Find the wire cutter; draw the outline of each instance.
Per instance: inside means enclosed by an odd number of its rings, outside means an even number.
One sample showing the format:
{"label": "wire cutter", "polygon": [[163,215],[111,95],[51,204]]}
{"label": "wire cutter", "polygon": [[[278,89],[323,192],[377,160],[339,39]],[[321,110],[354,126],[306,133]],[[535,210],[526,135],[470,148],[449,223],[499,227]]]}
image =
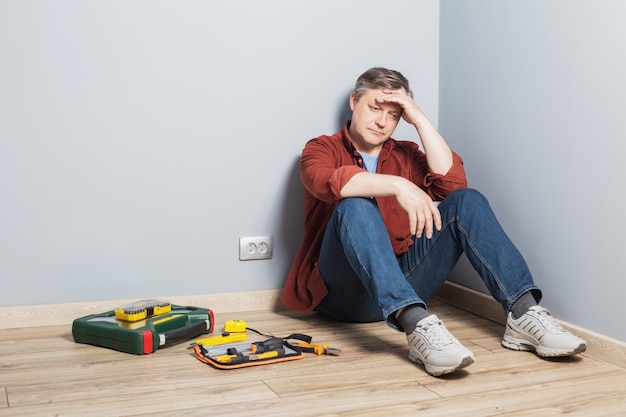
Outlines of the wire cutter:
{"label": "wire cutter", "polygon": [[310,353],[314,353],[319,356],[323,354],[336,356],[340,354],[342,350],[335,348],[330,348],[328,344],[318,344],[303,342],[298,342],[297,345],[300,348],[305,352]]}

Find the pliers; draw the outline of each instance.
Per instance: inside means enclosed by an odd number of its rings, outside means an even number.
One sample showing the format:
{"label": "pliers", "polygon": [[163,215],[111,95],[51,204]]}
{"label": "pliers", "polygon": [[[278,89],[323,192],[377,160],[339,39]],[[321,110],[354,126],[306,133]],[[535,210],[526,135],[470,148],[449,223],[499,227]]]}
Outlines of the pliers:
{"label": "pliers", "polygon": [[328,344],[318,344],[303,342],[298,342],[297,346],[305,352],[310,353],[315,353],[316,355],[320,355],[324,354],[338,356],[341,352],[341,350],[336,348],[330,348]]}

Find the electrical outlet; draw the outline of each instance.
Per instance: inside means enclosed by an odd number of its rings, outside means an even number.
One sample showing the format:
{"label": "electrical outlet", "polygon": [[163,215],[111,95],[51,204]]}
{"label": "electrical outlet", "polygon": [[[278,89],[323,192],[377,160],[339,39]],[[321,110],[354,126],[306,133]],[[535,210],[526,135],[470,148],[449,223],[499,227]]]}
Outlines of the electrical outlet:
{"label": "electrical outlet", "polygon": [[240,237],[239,242],[239,260],[245,260],[271,259],[273,255],[273,242],[271,236],[258,236],[256,237]]}

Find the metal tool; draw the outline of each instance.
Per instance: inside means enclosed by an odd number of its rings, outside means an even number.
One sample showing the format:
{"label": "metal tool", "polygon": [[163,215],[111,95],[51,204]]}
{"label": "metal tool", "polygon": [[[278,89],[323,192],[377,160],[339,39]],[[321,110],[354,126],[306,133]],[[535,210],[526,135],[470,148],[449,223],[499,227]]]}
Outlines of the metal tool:
{"label": "metal tool", "polygon": [[327,344],[318,344],[303,342],[297,342],[297,346],[301,348],[304,352],[313,353],[320,355],[324,354],[338,356],[341,352],[341,350],[336,348],[332,348]]}

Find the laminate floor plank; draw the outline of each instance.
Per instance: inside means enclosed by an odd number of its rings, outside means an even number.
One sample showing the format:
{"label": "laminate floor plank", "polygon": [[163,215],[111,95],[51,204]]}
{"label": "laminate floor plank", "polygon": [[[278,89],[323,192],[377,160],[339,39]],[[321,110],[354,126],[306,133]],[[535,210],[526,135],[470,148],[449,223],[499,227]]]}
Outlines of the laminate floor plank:
{"label": "laminate floor plank", "polygon": [[[511,351],[500,346],[503,329],[502,325],[434,300],[429,309],[443,319],[447,327],[476,355],[476,362],[464,370],[439,378],[428,376],[422,367],[409,361],[405,334],[390,329],[385,323],[336,323],[313,313],[297,313],[285,309],[215,313],[215,334],[222,333],[224,321],[234,318],[245,320],[251,328],[265,334],[285,337],[293,333],[312,335],[314,343],[326,343],[343,351],[339,356],[307,354],[300,360],[234,370],[218,370],[198,360],[188,346],[192,341],[161,349],[149,355],[134,355],[74,342],[69,324],[0,329],[0,417],[29,416],[107,416],[141,417],[154,416],[270,416],[275,417],[360,416],[496,416],[555,415],[610,416],[626,415],[626,370],[585,353],[572,358],[544,360],[531,353]],[[250,342],[266,338],[248,331]]]}

